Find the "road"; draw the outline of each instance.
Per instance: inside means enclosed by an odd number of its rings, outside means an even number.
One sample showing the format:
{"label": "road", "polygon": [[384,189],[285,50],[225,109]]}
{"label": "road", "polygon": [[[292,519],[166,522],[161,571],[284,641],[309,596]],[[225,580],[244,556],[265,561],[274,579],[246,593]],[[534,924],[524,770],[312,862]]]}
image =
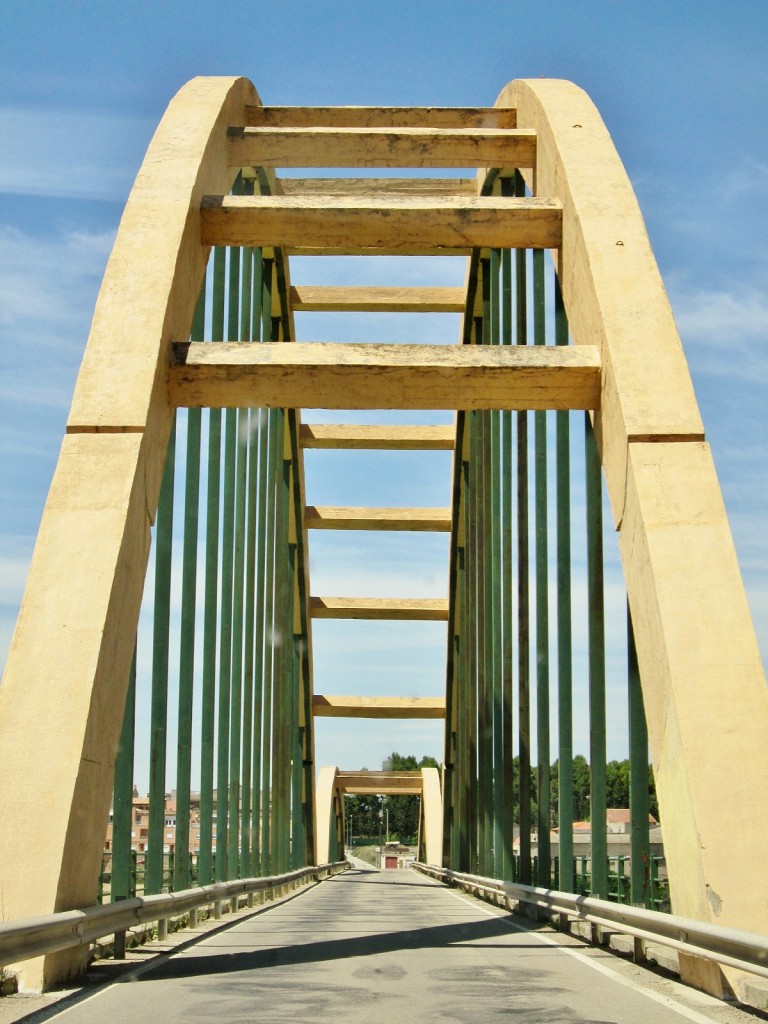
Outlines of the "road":
{"label": "road", "polygon": [[383,871],[357,867],[291,898],[219,929],[169,955],[152,959],[110,984],[21,1019],[25,1021],[54,1020],[66,1024],[132,1024],[144,1020],[190,1024],[195,1022],[333,1024],[495,1024],[512,1020],[519,1024],[649,1024],[671,1024],[742,1021],[753,1018],[668,980],[657,978],[611,955],[447,889],[412,871]]}

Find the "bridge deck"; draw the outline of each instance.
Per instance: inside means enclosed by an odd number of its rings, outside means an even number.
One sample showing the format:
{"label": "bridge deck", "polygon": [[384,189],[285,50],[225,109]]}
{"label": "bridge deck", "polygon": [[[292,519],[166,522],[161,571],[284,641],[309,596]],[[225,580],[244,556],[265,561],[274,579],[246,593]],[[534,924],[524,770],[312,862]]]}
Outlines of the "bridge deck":
{"label": "bridge deck", "polygon": [[651,977],[652,989],[638,979],[643,971],[600,950],[590,950],[571,938],[538,931],[535,925],[447,890],[412,871],[355,870],[318,885],[311,890],[215,932],[152,966],[145,963],[129,976],[62,1010],[68,1024],[97,1021],[118,1024],[150,1019],[170,1022],[225,1021],[229,1024],[255,1020],[312,1024],[367,1021],[371,1024],[502,1021],[604,1022],[678,1024],[682,1021],[744,1021],[745,1015],[700,993],[681,994],[682,986]]}

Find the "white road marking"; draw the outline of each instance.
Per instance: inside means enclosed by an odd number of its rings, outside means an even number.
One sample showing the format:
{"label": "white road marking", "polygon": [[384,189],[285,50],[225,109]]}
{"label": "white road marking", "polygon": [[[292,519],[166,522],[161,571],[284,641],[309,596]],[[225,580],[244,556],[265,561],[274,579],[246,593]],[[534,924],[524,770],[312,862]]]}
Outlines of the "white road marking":
{"label": "white road marking", "polygon": [[626,978],[614,970],[575,949],[561,945],[554,940],[534,930],[525,928],[510,921],[504,917],[472,902],[465,897],[449,889],[444,889],[447,893],[463,903],[487,915],[501,921],[512,930],[535,937],[545,944],[550,945],[575,958],[592,969],[610,978],[617,983],[629,988],[677,1013],[683,1017],[698,1024],[720,1024],[715,1019],[683,1005],[671,997],[657,993],[631,978]]}

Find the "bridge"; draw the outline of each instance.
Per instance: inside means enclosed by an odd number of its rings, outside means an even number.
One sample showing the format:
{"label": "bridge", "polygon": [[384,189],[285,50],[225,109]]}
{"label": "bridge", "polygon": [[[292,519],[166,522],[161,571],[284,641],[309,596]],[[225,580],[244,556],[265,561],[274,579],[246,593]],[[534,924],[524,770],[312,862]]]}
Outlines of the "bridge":
{"label": "bridge", "polygon": [[[573,785],[574,721],[588,716],[591,838],[587,892],[599,921],[611,896],[649,909],[648,750],[652,752],[673,915],[695,927],[768,935],[767,815],[755,814],[755,795],[768,792],[768,701],[765,680],[720,492],[680,341],[631,186],[597,111],[581,89],[559,80],[512,81],[489,109],[265,107],[246,79],[200,78],[180,90],[160,123],[130,196],[101,288],[0,694],[0,775],[4,782],[0,859],[3,917],[10,923],[80,912],[95,922],[106,825],[112,808],[111,904],[170,915],[167,891],[194,904],[258,890],[261,881],[343,861],[345,792],[413,792],[421,795],[420,862],[451,880],[490,879],[506,899],[578,918],[584,907],[545,894],[576,894]],[[447,631],[445,696],[315,694],[312,622],[330,618],[445,622]],[[442,599],[317,595],[309,584],[310,539],[319,530],[450,533],[449,591]],[[449,507],[316,507],[307,502],[303,454],[308,450],[453,452]],[[315,720],[326,717],[445,720],[443,765],[413,777],[353,776],[355,766],[315,764]],[[626,593],[620,597],[631,770],[631,872],[615,889],[607,844],[606,687],[617,675],[615,651],[607,657],[605,557],[613,525]],[[291,285],[292,256],[466,256],[465,287],[349,285]],[[298,338],[295,314],[306,312],[454,313],[461,318],[459,344],[394,343],[327,342]],[[89,954],[79,937],[8,960],[25,988],[47,988],[81,975]],[[712,992],[737,991],[745,964],[731,953],[706,960],[678,937],[681,976]],[[136,895],[131,834],[135,755],[145,743],[149,751],[148,839],[142,897]],[[175,849],[191,849],[191,793],[199,785],[199,839],[194,858],[163,853],[169,759],[175,761]],[[144,703],[137,632],[141,615],[152,617],[150,698]],[[454,411],[455,425],[391,422],[392,412]],[[346,410],[381,411],[381,424],[362,426],[342,420]],[[339,423],[314,422],[307,410],[339,410]],[[588,701],[573,699],[580,673],[587,681]],[[552,856],[552,806],[557,814],[558,857]],[[549,766],[556,731],[558,771]]]}

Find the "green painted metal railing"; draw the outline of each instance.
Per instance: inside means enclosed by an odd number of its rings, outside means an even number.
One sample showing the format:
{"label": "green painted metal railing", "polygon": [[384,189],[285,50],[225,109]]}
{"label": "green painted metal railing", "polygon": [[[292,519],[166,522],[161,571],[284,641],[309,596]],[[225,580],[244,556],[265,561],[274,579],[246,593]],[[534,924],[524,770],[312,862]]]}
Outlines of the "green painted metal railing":
{"label": "green painted metal railing", "polygon": [[[308,615],[305,589],[300,458],[297,416],[292,409],[179,410],[174,418],[154,536],[154,598],[143,611],[116,766],[109,888],[112,901],[200,884],[280,873],[312,863],[314,857]],[[195,313],[191,340],[215,343],[228,339],[263,344],[291,342],[287,276],[281,250],[215,248]],[[269,182],[260,171],[255,178],[238,178],[234,192],[269,191]],[[134,802],[134,781],[148,779],[148,802]],[[147,675],[151,676],[151,719],[146,729]],[[151,673],[147,671],[146,633],[152,632]],[[175,738],[175,757],[169,757],[169,737]]]}

